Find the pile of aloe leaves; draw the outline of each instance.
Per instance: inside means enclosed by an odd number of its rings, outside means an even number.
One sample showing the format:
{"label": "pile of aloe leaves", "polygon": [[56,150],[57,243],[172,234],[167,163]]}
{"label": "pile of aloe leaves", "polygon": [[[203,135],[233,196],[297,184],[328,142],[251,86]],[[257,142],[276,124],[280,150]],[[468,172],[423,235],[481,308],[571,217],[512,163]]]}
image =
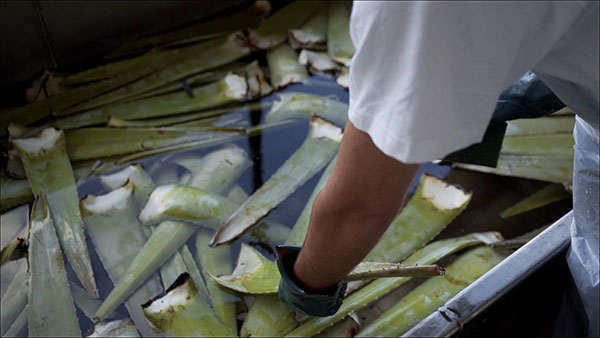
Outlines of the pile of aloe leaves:
{"label": "pile of aloe leaves", "polygon": [[[275,244],[302,245],[313,202],[333,168],[347,115],[349,66],[354,50],[348,33],[350,2],[292,2],[273,10],[267,1],[256,1],[236,13],[124,44],[80,72],[47,71],[27,89],[28,105],[1,109],[1,132],[4,162],[1,175],[2,243],[2,336],[229,336],[400,335],[511,253],[490,247],[504,241],[498,232],[481,232],[431,241],[468,207],[472,194],[427,173],[415,179],[415,189],[379,244],[353,272],[345,304],[333,317],[315,318],[298,316],[279,302],[275,290],[280,277],[273,262]],[[498,169],[457,164],[458,168],[549,181],[549,185],[501,214],[505,218],[569,197],[570,175],[566,163],[572,160],[572,113],[563,110],[533,128],[525,120],[509,126]],[[389,272],[399,263],[424,270],[451,256],[446,276],[430,277],[374,320],[360,323],[356,313],[416,277]],[[448,278],[461,281],[459,289]]]}

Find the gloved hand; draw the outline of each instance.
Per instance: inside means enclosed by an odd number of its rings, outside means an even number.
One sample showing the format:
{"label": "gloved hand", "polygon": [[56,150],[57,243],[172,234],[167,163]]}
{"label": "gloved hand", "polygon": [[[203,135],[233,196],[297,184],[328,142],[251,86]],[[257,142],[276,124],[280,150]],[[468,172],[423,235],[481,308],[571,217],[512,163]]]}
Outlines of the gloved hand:
{"label": "gloved hand", "polygon": [[297,246],[290,246],[280,245],[276,247],[277,263],[281,277],[278,292],[280,301],[297,312],[307,315],[323,317],[330,316],[336,313],[342,303],[347,284],[346,282],[340,282],[328,289],[318,294],[311,294],[304,291],[297,283],[293,271],[293,267],[301,248]]}

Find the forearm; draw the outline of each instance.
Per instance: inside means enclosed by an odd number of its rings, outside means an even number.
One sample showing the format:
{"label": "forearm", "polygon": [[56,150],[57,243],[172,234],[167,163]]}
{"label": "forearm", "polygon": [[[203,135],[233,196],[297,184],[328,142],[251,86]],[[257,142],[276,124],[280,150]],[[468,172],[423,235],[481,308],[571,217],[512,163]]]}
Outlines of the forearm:
{"label": "forearm", "polygon": [[403,203],[406,191],[419,165],[404,164],[382,153],[372,142],[368,135],[358,130],[348,121],[341,146],[338,162],[328,182],[316,200],[314,205],[307,237],[294,267],[294,274],[307,291],[317,291],[328,287],[336,283],[367,255],[385,231]]}

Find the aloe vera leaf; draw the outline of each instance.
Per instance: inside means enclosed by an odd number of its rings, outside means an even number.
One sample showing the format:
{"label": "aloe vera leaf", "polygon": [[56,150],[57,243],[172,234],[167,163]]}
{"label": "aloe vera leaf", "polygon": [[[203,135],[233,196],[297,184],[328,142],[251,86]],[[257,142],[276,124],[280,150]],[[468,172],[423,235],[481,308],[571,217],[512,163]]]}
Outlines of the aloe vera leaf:
{"label": "aloe vera leaf", "polygon": [[575,113],[570,107],[566,106],[561,109],[551,114],[550,117],[563,116],[574,116],[575,114]]}
{"label": "aloe vera leaf", "polygon": [[268,180],[232,215],[219,227],[210,245],[218,245],[231,241],[253,225],[326,165],[337,152],[342,135],[341,129],[317,116],[311,117],[309,132],[304,142]]}
{"label": "aloe vera leaf", "polygon": [[153,230],[152,235],[140,250],[127,268],[125,273],[106,298],[100,307],[96,312],[95,317],[103,319],[119,305],[164,263],[168,260],[171,256],[198,228],[197,226],[176,222],[167,221],[162,223]]}
{"label": "aloe vera leaf", "polygon": [[150,322],[162,333],[168,337],[186,336],[191,337],[199,336],[204,337],[213,337],[234,336],[236,335],[223,325],[216,316],[213,310],[205,303],[201,299],[198,295],[197,288],[189,274],[184,272],[166,292],[167,293],[148,302],[142,306],[144,313]]}
{"label": "aloe vera leaf", "polygon": [[237,204],[241,205],[249,196],[246,192],[239,184],[235,184],[230,190],[226,197],[231,201]]}
{"label": "aloe vera leaf", "polygon": [[2,211],[7,210],[15,206],[26,203],[32,201],[34,197],[27,179],[19,180],[8,179],[3,177],[2,176],[1,180],[1,187],[0,191],[1,197],[0,208]]}
{"label": "aloe vera leaf", "polygon": [[283,43],[287,38],[288,30],[300,27],[316,9],[319,5],[319,2],[305,1],[293,2],[279,10],[264,20],[255,28],[248,28],[248,34],[249,42],[251,46],[257,49],[268,49]]}
{"label": "aloe vera leaf", "polygon": [[221,136],[209,139],[163,147],[137,153],[123,157],[116,164],[121,164],[137,160],[143,158],[169,152],[182,150],[201,149],[236,141],[236,140],[243,139],[263,133],[264,131],[278,129],[287,127],[293,124],[295,121],[283,121],[259,125],[246,129],[246,133],[244,134],[237,132],[221,132]]}
{"label": "aloe vera leaf", "polygon": [[[269,260],[254,249],[243,243],[236,266],[232,273],[218,276],[209,272],[207,273],[213,281],[226,288],[239,292],[249,294],[260,294],[277,293],[281,277],[275,263]],[[395,263],[367,262],[362,262],[353,269],[344,279],[346,281],[352,281],[386,277],[421,277],[438,276],[444,274],[444,269],[436,265],[412,265],[408,266]]]}
{"label": "aloe vera leaf", "polygon": [[547,185],[543,188],[501,212],[499,217],[505,219],[543,206],[571,197],[571,195],[562,184],[553,183]]}
{"label": "aloe vera leaf", "polygon": [[[280,302],[277,294],[266,294],[255,297],[256,298],[249,310],[246,318],[240,330],[240,337],[257,337],[282,336],[297,325],[296,321],[294,317],[295,312]],[[278,311],[263,313],[262,309],[277,309]]]}
{"label": "aloe vera leaf", "polygon": [[79,325],[62,256],[62,253],[52,220],[49,207],[44,196],[40,195],[34,203],[32,210],[29,234],[30,249],[29,260],[31,279],[29,285],[28,298],[29,302],[28,329],[30,336],[81,336]]}
{"label": "aloe vera leaf", "polygon": [[118,189],[125,185],[129,180],[134,185],[133,197],[137,210],[141,210],[151,192],[155,187],[155,185],[151,178],[141,165],[137,164],[132,164],[113,174],[100,176],[100,181],[104,188],[110,191]]}
{"label": "aloe vera leaf", "polygon": [[263,96],[270,94],[273,90],[273,89],[266,79],[263,69],[259,66],[258,61],[254,61],[241,69],[240,68],[240,72],[245,73],[247,81],[248,86],[248,90],[246,96],[247,99],[256,99]]}
{"label": "aloe vera leaf", "polygon": [[100,322],[94,325],[94,331],[86,337],[140,337],[136,328],[133,324],[130,319],[121,319],[108,322]]}
{"label": "aloe vera leaf", "polygon": [[223,79],[213,83],[192,89],[193,97],[182,91],[122,103],[118,103],[83,112],[57,120],[53,125],[65,129],[71,129],[104,123],[108,121],[109,115],[124,120],[132,120],[159,117],[209,109],[246,98],[248,84],[242,75],[230,74]]}
{"label": "aloe vera leaf", "polygon": [[117,120],[120,121],[118,125],[114,125],[115,117],[111,116],[107,124],[112,127],[156,127],[169,126],[192,121],[206,119],[212,117],[217,117],[227,113],[244,112],[250,110],[262,109],[265,105],[259,102],[255,102],[237,106],[217,109],[181,115],[150,119],[140,120]]}
{"label": "aloe vera leaf", "polygon": [[522,136],[529,135],[552,134],[572,134],[574,128],[575,120],[574,116],[553,116],[551,117],[544,117],[532,119],[520,119],[509,121],[507,121],[507,126],[505,136]]}
{"label": "aloe vera leaf", "polygon": [[328,18],[327,11],[327,6],[325,3],[321,3],[310,18],[308,18],[304,24],[298,28],[288,30],[288,41],[292,48],[297,49],[306,48],[311,49],[326,50],[327,30],[327,22]]}
{"label": "aloe vera leaf", "polygon": [[563,157],[573,158],[574,154],[573,146],[574,142],[573,136],[570,134],[551,134],[547,135],[535,135],[513,136],[507,136],[504,138],[501,150],[501,154],[512,154],[530,156]]}
{"label": "aloe vera leaf", "polygon": [[[77,308],[79,308],[90,321],[94,321],[94,314],[101,304],[101,300],[91,298],[84,290],[74,283],[75,282],[70,281],[70,288],[72,297]],[[118,318],[123,316],[115,312],[112,312],[105,318],[114,319]]]}
{"label": "aloe vera leaf", "polygon": [[341,87],[345,89],[349,89],[350,79],[349,67],[342,67],[340,73],[336,79],[336,83],[338,83]]}
{"label": "aloe vera leaf", "polygon": [[[138,221],[137,221],[133,198],[134,184],[130,181],[124,186],[104,195],[96,196],[89,195],[81,200],[81,208],[88,231],[93,242],[99,257],[114,284],[118,283],[127,272],[129,265],[146,242],[146,238]],[[157,274],[146,280],[127,300],[125,305],[132,319],[143,336],[157,335],[144,318],[140,305],[163,291]]]}
{"label": "aloe vera leaf", "polygon": [[2,248],[0,255],[0,266],[2,266],[6,263],[10,261],[14,261],[23,258],[27,257],[28,250],[26,241],[22,238],[15,238],[14,240],[10,241],[7,245]]}
{"label": "aloe vera leaf", "polygon": [[265,123],[271,123],[287,119],[300,118],[308,119],[313,113],[340,126],[344,126],[347,120],[348,105],[344,103],[316,95],[311,94],[290,92],[278,94],[276,100],[273,104],[270,110],[265,117]]}
{"label": "aloe vera leaf", "polygon": [[262,1],[256,1],[246,9],[227,16],[217,18],[213,20],[198,22],[176,30],[135,40],[124,44],[106,54],[103,58],[116,58],[144,52],[157,47],[171,47],[204,40],[228,34],[234,31],[254,26],[265,16],[270,12],[270,6],[268,2]]}
{"label": "aloe vera leaf", "polygon": [[[138,286],[153,272],[157,269],[181,247],[199,227],[181,222],[163,221],[155,228],[151,236],[127,269],[128,273],[121,282],[117,283],[97,313],[100,318],[104,315],[118,306],[127,296],[133,290]],[[213,179],[223,183],[218,187],[228,187],[241,173],[231,169],[239,170],[245,166],[233,165],[228,170],[216,171],[209,164],[202,168],[211,170],[215,176],[211,179],[207,177],[207,183],[211,183]],[[225,162],[234,160],[234,164],[238,161],[244,161],[244,156],[240,156],[234,148],[228,147],[215,152],[222,155],[221,161]],[[201,195],[208,195],[207,193],[191,187],[182,187],[188,192],[190,188]],[[167,167],[164,163],[156,167],[157,173],[165,172],[161,169]],[[198,204],[190,203],[189,207],[196,211],[201,209]],[[230,213],[235,210],[235,204],[230,203]],[[176,171],[175,164],[170,165]],[[224,170],[228,167],[220,167]],[[156,189],[164,189],[162,186]],[[221,222],[217,222],[216,227]]]}
{"label": "aloe vera leaf", "polygon": [[350,313],[347,317],[342,320],[334,325],[324,330],[314,337],[354,337],[360,330],[361,325],[360,321],[359,316],[354,313]]}
{"label": "aloe vera leaf", "polygon": [[[176,54],[171,55],[173,59],[172,62],[162,62],[151,66],[157,71],[134,82],[103,95],[61,112],[64,115],[95,108],[145,92],[162,86],[168,83],[205,70],[227,64],[248,54],[250,51],[240,38],[240,33],[236,32],[228,36],[192,46],[168,51]],[[147,72],[148,66],[142,65],[140,69],[127,69],[128,73]]]}
{"label": "aloe vera leaf", "polygon": [[93,298],[98,298],[98,293],[85,238],[81,216],[75,180],[65,145],[65,139],[63,131],[48,127],[35,137],[15,140],[13,142],[23,160],[31,188],[34,195],[44,195],[48,202],[51,215],[66,257],[76,273],[83,286]]}
{"label": "aloe vera leaf", "polygon": [[45,100],[32,103],[25,106],[9,110],[0,114],[0,135],[4,135],[7,126],[10,122],[27,125],[47,117],[56,112],[62,111],[78,103],[91,99],[117,87],[121,86],[133,81],[139,77],[125,72],[125,75],[72,90]]}
{"label": "aloe vera leaf", "polygon": [[0,243],[2,247],[8,246],[8,243],[19,237],[23,238],[27,237],[27,228],[29,221],[29,205],[23,205],[1,215],[0,218],[1,229]]}
{"label": "aloe vera leaf", "polygon": [[212,228],[216,228],[230,215],[235,211],[237,205],[218,195],[209,193],[199,189],[186,186],[174,185],[164,185],[156,188],[150,195],[146,204],[138,217],[143,224],[151,225],[159,223],[166,220],[171,220],[190,223]]}
{"label": "aloe vera leaf", "polygon": [[312,74],[323,72],[331,72],[335,73],[340,67],[333,61],[327,53],[323,52],[319,52],[311,51],[304,49],[300,52],[298,58],[298,62],[303,65],[308,67],[308,68]]}
{"label": "aloe vera leaf", "polygon": [[29,310],[28,304],[26,305],[22,312],[10,326],[6,332],[1,337],[22,337],[29,336],[26,334],[27,330],[27,318]]}
{"label": "aloe vera leaf", "polygon": [[236,304],[239,300],[239,298],[224,291],[209,277],[209,273],[218,274],[226,274],[231,272],[231,255],[229,246],[224,246],[216,248],[209,247],[209,242],[213,232],[199,231],[196,236],[196,245],[197,253],[196,258],[202,268],[208,290],[211,300],[212,306],[221,322],[230,330],[231,334],[236,335],[237,331]]}
{"label": "aloe vera leaf", "polygon": [[4,173],[8,176],[13,178],[22,179],[26,177],[25,169],[20,158],[15,154],[9,152]]}
{"label": "aloe vera leaf", "polygon": [[190,179],[187,183],[188,186],[201,189],[205,191],[223,195],[230,189],[242,172],[251,166],[252,162],[244,150],[238,146],[232,144],[210,153],[203,157],[199,165],[194,170]]}
{"label": "aloe vera leaf", "polygon": [[424,173],[420,178],[420,183],[412,197],[393,221],[380,240],[363,261],[398,262],[431,240],[440,232],[457,216],[465,209],[470,201],[472,194],[466,192],[455,186],[451,185],[436,177]]}
{"label": "aloe vera leaf", "polygon": [[172,284],[182,273],[187,272],[187,268],[179,252],[175,252],[160,268],[160,273],[163,284],[166,288]]}
{"label": "aloe vera leaf", "polygon": [[178,169],[176,165],[170,163],[166,163],[156,162],[149,170],[149,174],[150,174],[155,184],[159,186],[164,185],[172,184],[176,184],[179,180],[178,173]]}
{"label": "aloe vera leaf", "polygon": [[500,154],[496,168],[460,163],[455,163],[456,167],[464,169],[487,173],[506,176],[526,178],[570,185],[572,181],[573,171],[573,157],[552,157]]}
{"label": "aloe vera leaf", "polygon": [[360,331],[356,337],[389,336],[400,336],[420,320],[432,312],[485,273],[506,257],[486,246],[481,246],[470,250],[459,257],[448,267],[448,275],[438,278],[431,278],[413,290],[400,300],[396,305],[385,312],[378,318]]}
{"label": "aloe vera leaf", "polygon": [[[309,319],[293,330],[285,335],[288,337],[310,337],[320,332],[324,329],[334,324],[353,311],[377,299],[393,290],[408,281],[411,277],[399,277],[393,278],[378,279],[346,297],[340,309],[332,316],[319,318],[315,317]],[[487,233],[475,233],[464,236],[434,242],[417,251],[401,263],[407,265],[414,264],[431,264],[451,254],[467,247],[484,243],[488,245],[501,239],[497,232],[489,232]]]}
{"label": "aloe vera leaf", "polygon": [[208,291],[204,279],[192,254],[187,245],[184,245],[180,250],[180,254],[184,262],[187,269],[186,270],[190,275],[194,281],[199,291],[200,295],[207,304],[211,304]]}
{"label": "aloe vera leaf", "polygon": [[340,1],[328,1],[328,17],[327,50],[332,59],[343,64],[344,66],[349,67],[353,55],[355,51],[349,32],[349,25],[351,9],[351,3]]}
{"label": "aloe vera leaf", "polygon": [[72,160],[81,160],[125,154],[133,153],[180,143],[203,139],[211,139],[220,136],[222,132],[208,131],[195,131],[175,130],[167,128],[156,129],[154,128],[133,128],[129,129],[101,128],[85,128],[83,129],[71,130],[66,132],[66,145],[69,156]]}
{"label": "aloe vera leaf", "polygon": [[6,332],[2,337],[24,337],[28,336],[27,333],[27,317],[29,310],[28,304],[26,305],[22,312],[17,318],[10,326]]}
{"label": "aloe vera leaf", "polygon": [[10,283],[1,299],[0,324],[0,332],[3,337],[11,325],[17,318],[26,306],[28,302],[28,291],[29,277],[27,272],[28,264],[20,264],[13,279]]}
{"label": "aloe vera leaf", "polygon": [[277,245],[284,243],[291,233],[291,229],[289,227],[277,222],[270,220],[266,221],[261,221],[254,227],[249,231],[242,235],[242,238],[250,239],[250,243],[262,243],[267,245],[272,248],[273,248]]}
{"label": "aloe vera leaf", "polygon": [[298,62],[298,54],[287,44],[281,44],[272,48],[267,51],[267,60],[271,77],[271,84],[274,89],[279,89],[293,83],[303,83],[307,81],[308,75],[306,68]]}

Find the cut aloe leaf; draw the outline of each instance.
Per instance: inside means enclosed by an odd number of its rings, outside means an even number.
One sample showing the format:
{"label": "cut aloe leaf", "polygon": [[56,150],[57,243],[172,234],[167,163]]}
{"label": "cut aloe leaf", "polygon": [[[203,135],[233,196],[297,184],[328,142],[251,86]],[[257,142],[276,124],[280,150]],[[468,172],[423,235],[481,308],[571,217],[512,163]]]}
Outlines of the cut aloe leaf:
{"label": "cut aloe leaf", "polygon": [[[89,195],[81,200],[81,208],[88,231],[101,261],[113,283],[117,284],[127,272],[129,265],[146,242],[146,237],[142,231],[142,227],[137,220],[133,197],[134,184],[130,180],[126,185],[107,194],[98,196]],[[153,275],[128,298],[125,305],[132,319],[143,336],[156,336],[156,333],[145,319],[140,306],[148,300],[162,292],[162,288],[157,275]]]}
{"label": "cut aloe leaf", "polygon": [[228,328],[234,336],[237,332],[236,303],[241,299],[221,289],[209,276],[209,274],[226,274],[231,273],[231,255],[229,246],[223,246],[216,248],[212,248],[208,245],[212,236],[212,232],[202,231],[197,232],[196,238],[197,260],[201,265],[210,297],[212,306],[221,322]]}
{"label": "cut aloe leaf", "polygon": [[340,72],[340,73],[336,79],[336,83],[338,83],[341,87],[345,89],[349,89],[350,81],[350,77],[349,68],[343,66]]}
{"label": "cut aloe leaf", "polygon": [[299,93],[286,93],[278,94],[276,100],[273,104],[270,110],[265,117],[265,123],[273,123],[279,121],[298,118],[309,119],[313,113],[340,126],[344,126],[347,120],[348,104],[311,94]]}
{"label": "cut aloe leaf", "polygon": [[[101,304],[101,300],[91,298],[84,290],[74,283],[75,282],[70,281],[70,288],[72,297],[77,308],[79,308],[87,318],[91,321],[95,321],[94,315],[97,310]],[[116,312],[112,312],[105,318],[110,319],[116,319],[124,316]]]}
{"label": "cut aloe leaf", "polygon": [[507,136],[504,138],[501,150],[501,154],[509,154],[529,156],[561,157],[572,158],[574,155],[573,145],[574,147],[574,140],[572,134],[551,134],[547,135],[534,135],[512,136]]}
{"label": "cut aloe leaf", "polygon": [[495,251],[487,246],[480,246],[463,254],[448,267],[448,275],[438,278],[431,278],[413,290],[404,297],[394,306],[385,312],[378,318],[360,331],[356,336],[361,337],[386,336],[400,336],[414,325],[484,274],[498,263],[503,260],[506,256]]}
{"label": "cut aloe leaf", "polygon": [[186,267],[185,271],[189,273],[197,287],[198,288],[199,296],[203,299],[206,304],[211,304],[211,301],[209,297],[209,293],[204,280],[196,262],[188,246],[184,244],[179,252],[182,259]]}
{"label": "cut aloe leaf", "polygon": [[62,130],[47,128],[35,137],[15,140],[13,142],[23,161],[31,188],[34,195],[44,195],[48,202],[51,215],[61,243],[61,247],[83,286],[94,298],[99,297],[90,260],[84,233],[79,206],[79,202],[75,180],[65,145],[65,138]]}
{"label": "cut aloe leaf", "polygon": [[308,79],[308,74],[306,68],[298,62],[298,54],[287,44],[281,44],[272,48],[267,51],[267,60],[271,77],[271,86],[276,89],[279,89],[293,83],[305,83]]}
{"label": "cut aloe leaf", "polygon": [[[408,281],[411,277],[399,277],[393,278],[378,279],[346,297],[340,309],[333,316],[318,318],[311,318],[286,335],[288,337],[310,337],[318,333],[342,319],[351,312],[383,296]],[[437,241],[426,246],[413,254],[401,263],[407,265],[414,264],[432,264],[451,254],[467,247],[484,243],[490,244],[501,240],[501,236],[495,232],[490,232],[486,233],[475,233],[460,237]]]}
{"label": "cut aloe leaf", "polygon": [[27,333],[27,318],[29,310],[28,304],[26,305],[22,312],[10,326],[6,332],[1,337],[23,337],[27,336],[26,331]]}
{"label": "cut aloe leaf", "polygon": [[10,241],[7,245],[2,248],[0,255],[0,266],[2,266],[9,261],[13,261],[28,257],[27,256],[28,250],[27,244],[25,239],[21,238],[15,238],[14,240]]}
{"label": "cut aloe leaf", "polygon": [[149,197],[147,202],[139,216],[141,222],[148,225],[153,225],[168,220],[187,222],[211,228],[217,228],[236,208],[235,204],[218,195],[209,193],[199,189],[186,186],[174,185],[164,185],[156,188]]}
{"label": "cut aloe leaf", "polygon": [[296,29],[292,29],[288,30],[288,41],[292,48],[297,49],[305,48],[310,49],[323,50],[327,49],[326,43],[327,37],[327,22],[328,18],[327,11],[327,6],[325,3],[321,3],[317,9],[316,8],[313,14],[303,25]]}
{"label": "cut aloe leaf", "polygon": [[553,183],[548,185],[510,207],[500,213],[500,217],[504,219],[553,203],[571,197],[571,195],[562,184]]}
{"label": "cut aloe leaf", "polygon": [[[269,260],[254,249],[246,244],[242,244],[236,267],[231,274],[217,276],[209,272],[208,274],[215,282],[224,287],[239,292],[249,294],[260,294],[277,293],[281,277],[276,264]],[[444,269],[436,265],[412,265],[408,266],[395,263],[363,262],[356,266],[344,279],[346,281],[352,281],[386,277],[420,277],[439,276],[444,274]]]}
{"label": "cut aloe leaf", "polygon": [[573,157],[552,157],[500,154],[496,168],[460,163],[454,163],[458,168],[499,175],[505,176],[518,177],[565,184],[566,185],[571,185],[573,174]]}
{"label": "cut aloe leaf", "polygon": [[300,27],[306,21],[319,5],[318,2],[297,1],[299,2],[293,2],[274,13],[259,24],[258,27],[248,29],[248,37],[250,45],[256,49],[268,49],[276,46],[284,42],[288,36],[288,30]]}
{"label": "cut aloe leaf", "polygon": [[574,116],[552,116],[550,117],[544,117],[532,119],[520,119],[509,121],[507,121],[507,126],[505,136],[522,136],[529,135],[552,134],[572,134],[574,128],[575,120]]}
{"label": "cut aloe leaf", "polygon": [[175,252],[160,268],[160,274],[163,285],[166,288],[172,284],[182,273],[187,272],[187,267],[181,256],[179,252]]}
{"label": "cut aloe leaf", "polygon": [[115,104],[81,113],[58,120],[52,124],[64,129],[73,129],[107,122],[110,115],[122,120],[132,120],[159,117],[209,109],[246,98],[248,91],[248,84],[244,76],[231,73],[223,79],[211,84],[192,89],[193,98],[185,92],[176,92],[119,104]]}
{"label": "cut aloe leaf", "polygon": [[348,68],[355,50],[350,37],[349,29],[350,25],[349,23],[352,4],[348,2],[337,1],[328,2],[328,17],[327,50],[332,59],[342,64]]}
{"label": "cut aloe leaf", "polygon": [[165,295],[160,296],[143,305],[143,309],[144,313],[150,322],[162,333],[167,337],[173,337],[182,336],[193,337],[197,336],[206,337],[230,337],[236,335],[224,326],[216,316],[212,309],[198,297],[198,291],[193,281],[189,275],[186,273],[181,275],[171,287],[167,290]]}
{"label": "cut aloe leaf", "polygon": [[94,325],[94,331],[86,337],[140,337],[140,336],[135,326],[130,319],[121,319],[108,322],[100,322]]}
{"label": "cut aloe leaf", "polygon": [[21,180],[15,180],[2,177],[1,180],[1,184],[2,188],[0,192],[1,195],[0,200],[0,209],[3,211],[22,204],[27,203],[33,200],[34,198],[29,182],[25,179]]}
{"label": "cut aloe leaf", "polygon": [[28,330],[30,336],[81,336],[78,320],[70,289],[69,283],[58,239],[54,227],[49,208],[44,196],[40,195],[34,203],[32,210],[29,234],[30,249],[29,260],[31,279],[29,284],[28,301],[29,299]]}
{"label": "cut aloe leaf", "polygon": [[242,173],[245,170],[251,166],[252,162],[248,157],[247,153],[240,147],[232,144],[210,153],[203,157],[200,164],[193,168],[191,177],[186,185],[217,194],[223,195],[230,190],[232,186]]}
{"label": "cut aloe leaf", "polygon": [[337,152],[342,135],[342,130],[331,123],[315,116],[311,118],[309,132],[304,142],[268,180],[232,215],[219,227],[210,245],[219,245],[230,241],[237,237],[253,225],[326,165]]}
{"label": "cut aloe leaf", "polygon": [[29,276],[27,272],[28,264],[20,264],[16,272],[14,277],[7,288],[1,299],[0,324],[0,332],[3,337],[12,324],[22,312],[26,306],[28,302]]}
{"label": "cut aloe leaf", "polygon": [[300,52],[298,59],[298,62],[303,65],[308,67],[309,71],[313,74],[324,72],[331,72],[335,73],[340,67],[333,61],[327,53],[323,52],[319,52],[311,51],[305,49]]}
{"label": "cut aloe leaf", "polygon": [[132,183],[134,188],[133,193],[133,199],[136,206],[136,210],[141,210],[151,192],[155,187],[155,185],[148,173],[138,164],[132,164],[113,174],[100,176],[100,181],[104,188],[110,191],[118,189],[124,186],[129,181]]}
{"label": "cut aloe leaf", "polygon": [[167,221],[162,223],[153,230],[152,235],[140,250],[127,268],[125,273],[106,298],[100,307],[96,312],[95,317],[103,319],[129,297],[133,291],[134,291],[163,264],[168,260],[171,256],[198,228],[197,226],[176,222]]}

